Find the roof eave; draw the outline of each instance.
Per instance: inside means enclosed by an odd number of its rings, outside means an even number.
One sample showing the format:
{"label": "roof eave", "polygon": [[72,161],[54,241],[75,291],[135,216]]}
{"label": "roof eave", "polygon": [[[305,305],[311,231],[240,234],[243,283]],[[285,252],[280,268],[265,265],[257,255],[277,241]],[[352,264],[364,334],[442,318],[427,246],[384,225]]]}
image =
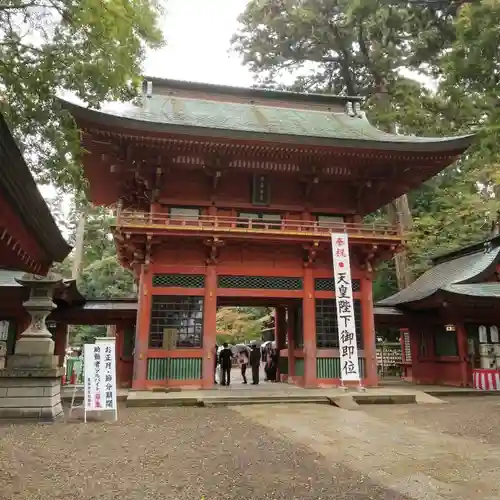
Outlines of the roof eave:
{"label": "roof eave", "polygon": [[308,146],[313,147],[332,147],[375,150],[396,152],[435,153],[459,155],[470,146],[475,136],[474,134],[441,140],[392,142],[386,141],[355,139],[337,139],[291,135],[274,134],[270,132],[250,132],[187,126],[162,124],[144,121],[112,114],[84,107],[61,99],[62,104],[73,116],[75,120],[99,126],[122,128],[133,133],[137,131],[172,134],[219,139],[231,139],[250,140],[273,143]]}
{"label": "roof eave", "polygon": [[[1,113],[0,120],[1,140],[4,141],[7,154],[12,156],[10,161],[0,169],[0,178],[3,178],[2,184],[6,193],[13,203],[25,225],[32,230],[38,243],[50,261],[62,262],[68,255],[72,248],[64,239],[46,203],[37,187],[32,175]],[[40,215],[40,220],[33,218],[33,214]]]}

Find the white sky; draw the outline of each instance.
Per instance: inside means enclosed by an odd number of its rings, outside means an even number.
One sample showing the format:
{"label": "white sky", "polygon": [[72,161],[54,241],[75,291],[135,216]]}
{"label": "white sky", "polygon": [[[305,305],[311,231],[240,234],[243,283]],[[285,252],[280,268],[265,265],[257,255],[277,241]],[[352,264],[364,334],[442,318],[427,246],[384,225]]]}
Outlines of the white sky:
{"label": "white sky", "polygon": [[253,82],[252,75],[241,64],[237,54],[229,54],[230,39],[238,27],[237,16],[244,11],[248,0],[167,0],[167,9],[162,27],[167,44],[162,50],[151,52],[145,64],[145,75],[168,78],[238,86],[251,86]]}

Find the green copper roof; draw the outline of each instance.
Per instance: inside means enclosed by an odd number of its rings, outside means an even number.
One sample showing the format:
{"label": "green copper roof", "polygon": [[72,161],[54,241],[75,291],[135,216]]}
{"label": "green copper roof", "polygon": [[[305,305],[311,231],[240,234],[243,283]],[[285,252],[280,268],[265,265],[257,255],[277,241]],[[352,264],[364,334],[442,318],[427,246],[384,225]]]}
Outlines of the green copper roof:
{"label": "green copper roof", "polygon": [[[349,116],[346,112],[331,111],[325,103],[317,109],[303,109],[290,103],[285,107],[272,105],[264,99],[260,98],[246,102],[234,102],[168,95],[153,94],[150,98],[144,97],[144,106],[125,105],[107,110],[95,111],[63,100],[63,105],[68,108],[78,121],[83,120],[88,123],[100,123],[104,125],[136,130],[236,139],[250,139],[274,142],[324,146],[350,147],[389,150],[418,151],[458,151],[466,149],[470,145],[473,135],[456,137],[430,138],[387,134],[370,125],[363,113],[357,116]],[[263,91],[259,90],[261,96]]]}
{"label": "green copper roof", "polygon": [[441,290],[447,292],[465,295],[488,297],[487,293],[497,293],[498,288],[493,287],[488,283],[477,283],[488,270],[500,260],[500,238],[496,238],[499,241],[489,240],[491,247],[483,245],[472,252],[463,254],[446,261],[441,261],[421,276],[407,288],[377,303],[376,306],[398,306],[422,300]]}
{"label": "green copper roof", "polygon": [[500,298],[500,283],[481,283],[477,284],[453,285],[448,285],[445,289],[447,292],[456,294],[469,296],[481,298]]}

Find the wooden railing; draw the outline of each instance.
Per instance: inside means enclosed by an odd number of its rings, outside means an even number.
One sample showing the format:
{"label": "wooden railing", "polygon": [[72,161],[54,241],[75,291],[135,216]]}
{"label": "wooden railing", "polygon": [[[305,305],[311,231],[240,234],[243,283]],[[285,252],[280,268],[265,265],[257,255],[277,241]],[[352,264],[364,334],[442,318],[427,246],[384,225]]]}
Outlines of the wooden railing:
{"label": "wooden railing", "polygon": [[384,223],[328,223],[322,222],[284,219],[274,221],[270,220],[259,220],[235,217],[202,215],[197,217],[179,216],[171,216],[167,214],[158,214],[139,212],[122,211],[117,213],[116,222],[117,229],[131,229],[183,231],[220,232],[263,234],[271,234],[299,236],[329,237],[331,232],[347,233],[351,236],[365,238],[372,237],[395,240],[402,240],[402,234],[398,226]]}

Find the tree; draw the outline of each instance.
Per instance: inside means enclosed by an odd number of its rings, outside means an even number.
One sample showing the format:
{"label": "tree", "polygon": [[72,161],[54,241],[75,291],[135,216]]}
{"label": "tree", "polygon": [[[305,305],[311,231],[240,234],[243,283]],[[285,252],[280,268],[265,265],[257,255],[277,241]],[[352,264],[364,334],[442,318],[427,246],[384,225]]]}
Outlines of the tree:
{"label": "tree", "polygon": [[83,182],[79,162],[80,147],[78,134],[72,119],[62,108],[57,98],[58,93],[70,92],[96,109],[108,100],[130,101],[136,94],[146,48],[156,48],[162,44],[162,35],[157,21],[162,11],[161,0],[4,0],[0,6],[0,83],[3,94],[0,109],[14,132],[38,181],[42,183],[53,183],[68,190],[81,189]]}
{"label": "tree", "polygon": [[246,307],[222,307],[217,312],[217,322],[218,342],[229,342],[233,344],[245,341],[260,339],[263,319],[269,316],[269,309],[261,307],[260,308]]}

